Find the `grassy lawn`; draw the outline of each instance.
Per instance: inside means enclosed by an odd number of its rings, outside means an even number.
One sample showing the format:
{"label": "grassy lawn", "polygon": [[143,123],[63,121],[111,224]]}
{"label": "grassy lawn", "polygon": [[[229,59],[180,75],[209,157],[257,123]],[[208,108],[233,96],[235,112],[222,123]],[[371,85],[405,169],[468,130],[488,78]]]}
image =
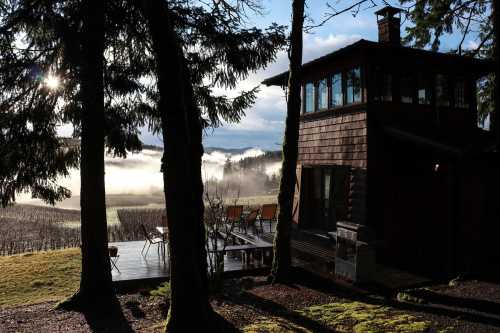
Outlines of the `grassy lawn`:
{"label": "grassy lawn", "polygon": [[[312,306],[296,312],[297,315],[303,318],[312,320],[317,323],[324,325],[336,332],[373,333],[395,332],[404,333],[422,333],[429,332],[433,327],[433,323],[387,306],[369,304],[362,302],[353,301],[351,302],[338,302]],[[285,332],[308,333],[313,333],[313,331],[299,324],[281,317],[263,317],[257,319],[254,324],[249,325],[243,328],[243,332],[248,333],[260,333],[265,332],[272,333]],[[439,333],[448,333],[452,331],[452,328],[441,330],[433,330]]]}
{"label": "grassy lawn", "polygon": [[79,284],[80,276],[81,258],[79,249],[66,249],[62,250],[26,254],[10,256],[0,256],[0,309],[20,305],[36,303],[55,300],[60,300],[70,295],[77,290]]}

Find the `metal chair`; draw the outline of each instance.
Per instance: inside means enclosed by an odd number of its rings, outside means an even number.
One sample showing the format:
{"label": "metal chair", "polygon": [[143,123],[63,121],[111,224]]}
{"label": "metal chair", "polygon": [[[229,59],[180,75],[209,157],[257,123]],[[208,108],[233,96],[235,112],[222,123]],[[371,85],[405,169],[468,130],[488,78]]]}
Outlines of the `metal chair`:
{"label": "metal chair", "polygon": [[118,248],[113,246],[112,246],[108,248],[108,250],[109,258],[111,266],[111,271],[114,269],[116,269],[118,273],[121,273],[117,266],[117,262],[118,262],[120,256],[118,254]]}
{"label": "metal chair", "polygon": [[263,224],[262,226],[263,221],[269,221],[270,228],[270,232],[272,232],[272,222],[275,221],[276,217],[277,209],[277,204],[264,204],[262,207],[261,214],[259,220],[261,225],[262,231],[263,229]]}
{"label": "metal chair", "polygon": [[164,252],[164,242],[163,238],[159,237],[157,237],[152,233],[148,233],[144,225],[142,224],[141,223],[141,228],[143,232],[146,239],[143,247],[141,251],[141,254],[146,257],[151,246],[152,245],[157,245],[158,253],[159,257],[160,255],[160,251]]}
{"label": "metal chair", "polygon": [[[260,209],[254,209],[248,214],[240,224],[243,228],[245,233],[246,233],[248,232],[248,228],[253,228],[254,234],[257,235],[258,233],[256,222],[258,216],[259,210]],[[263,232],[262,228],[261,229]]]}
{"label": "metal chair", "polygon": [[231,228],[236,223],[240,223],[243,212],[243,205],[234,205],[232,206],[228,206],[226,212],[225,222],[227,225],[227,223],[231,224]]}

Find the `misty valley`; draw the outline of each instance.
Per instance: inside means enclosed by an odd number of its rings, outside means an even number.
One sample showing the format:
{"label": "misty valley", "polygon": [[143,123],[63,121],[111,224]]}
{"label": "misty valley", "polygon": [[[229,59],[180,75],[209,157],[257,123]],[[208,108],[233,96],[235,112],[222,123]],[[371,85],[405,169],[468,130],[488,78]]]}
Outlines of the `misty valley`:
{"label": "misty valley", "polygon": [[[161,147],[147,146],[141,152],[129,154],[126,159],[106,156],[106,195],[108,231],[109,242],[134,241],[143,240],[141,224],[152,230],[161,223],[161,216],[165,214],[164,194],[162,188],[162,175],[160,171],[161,157],[163,153]],[[31,198],[29,193],[21,194],[15,205],[0,209],[0,255],[9,255],[27,252],[76,247],[80,244],[80,181],[79,170],[73,169],[68,177],[59,179],[61,183],[72,191],[72,197],[58,203],[53,207],[45,204],[39,200]],[[218,196],[228,203],[244,205],[248,210],[263,204],[276,203],[279,184],[279,175],[281,163],[281,151],[266,151],[256,148],[233,149],[207,148],[203,158],[203,175],[205,186],[205,196]]]}

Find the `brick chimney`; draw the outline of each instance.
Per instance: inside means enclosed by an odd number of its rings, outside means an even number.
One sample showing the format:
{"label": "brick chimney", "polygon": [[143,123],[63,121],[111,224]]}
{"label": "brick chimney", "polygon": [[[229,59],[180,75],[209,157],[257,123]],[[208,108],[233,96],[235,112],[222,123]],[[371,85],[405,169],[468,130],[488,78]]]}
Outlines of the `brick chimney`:
{"label": "brick chimney", "polygon": [[377,15],[379,43],[386,43],[390,45],[397,46],[401,46],[400,27],[401,18],[400,17],[400,13],[402,10],[391,6],[387,6],[374,13]]}

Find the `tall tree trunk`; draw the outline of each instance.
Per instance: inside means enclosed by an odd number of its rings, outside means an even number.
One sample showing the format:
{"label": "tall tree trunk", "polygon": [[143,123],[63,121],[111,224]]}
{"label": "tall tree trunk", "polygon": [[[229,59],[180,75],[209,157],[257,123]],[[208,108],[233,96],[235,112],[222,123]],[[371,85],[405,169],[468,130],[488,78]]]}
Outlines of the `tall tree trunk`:
{"label": "tall tree trunk", "polygon": [[294,0],[292,4],[292,28],[290,40],[290,47],[289,56],[290,60],[288,86],[287,107],[286,125],[283,146],[283,151],[282,174],[278,199],[279,209],[278,221],[276,235],[274,241],[274,257],[271,274],[274,282],[281,282],[286,281],[290,278],[291,259],[290,242],[294,192],[296,181],[296,171],[298,152],[298,143],[301,99],[301,74],[302,62],[304,7],[305,0]]}
{"label": "tall tree trunk", "polygon": [[493,37],[494,41],[493,50],[493,54],[494,60],[497,65],[495,69],[494,96],[494,110],[491,116],[491,124],[496,136],[497,141],[497,145],[500,146],[500,116],[499,112],[500,102],[500,68],[500,52],[498,44],[499,38],[498,29],[499,15],[499,0],[493,0],[492,3],[493,27]]}
{"label": "tall tree trunk", "polygon": [[81,68],[82,119],[81,124],[81,160],[80,164],[81,182],[81,236],[82,268],[80,286],[79,291],[66,302],[61,304],[61,307],[80,309],[85,309],[98,306],[103,308],[110,304],[113,294],[111,271],[108,253],[108,244],[105,197],[104,126],[103,58],[104,46],[104,1],[88,1],[83,1],[82,14],[82,50],[83,54]]}
{"label": "tall tree trunk", "polygon": [[[197,262],[200,267],[202,281],[200,292],[203,298],[208,300],[209,295],[208,276],[207,272],[208,268],[206,246],[206,232],[204,220],[204,212],[205,208],[203,199],[204,189],[202,174],[202,158],[204,151],[202,140],[203,136],[201,118],[201,109],[196,105],[193,88],[190,78],[185,81],[185,88],[188,104],[188,123],[191,136],[191,140],[189,149],[190,158],[190,162],[193,168],[193,175],[191,176],[192,186],[191,184],[193,199],[193,211],[195,222],[195,248],[197,251]],[[185,61],[184,67],[187,74],[189,71]]]}
{"label": "tall tree trunk", "polygon": [[[206,256],[204,248],[203,220],[201,215],[203,211],[201,173],[201,158],[202,150],[199,125],[199,112],[193,109],[192,88],[183,51],[173,26],[166,3],[161,0],[152,0],[146,10],[157,66],[158,89],[160,94],[159,107],[161,116],[164,147],[163,165],[165,198],[168,206],[167,215],[169,234],[170,264],[170,282],[171,286],[170,305],[166,328],[166,332],[185,332],[196,331],[200,326],[210,330],[213,324],[213,314],[208,298],[206,263]],[[197,119],[194,123],[189,120]]]}

